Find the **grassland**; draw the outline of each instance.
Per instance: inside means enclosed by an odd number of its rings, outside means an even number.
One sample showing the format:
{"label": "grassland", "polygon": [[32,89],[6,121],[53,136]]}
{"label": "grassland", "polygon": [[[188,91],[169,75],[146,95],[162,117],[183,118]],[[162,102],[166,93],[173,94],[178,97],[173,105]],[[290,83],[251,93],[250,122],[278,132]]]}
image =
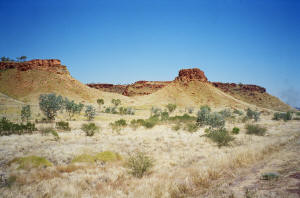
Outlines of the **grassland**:
{"label": "grassland", "polygon": [[[294,173],[299,173],[299,160],[295,159],[299,152],[300,125],[300,121],[272,121],[272,115],[264,114],[258,124],[268,128],[265,136],[246,135],[245,123],[238,119],[226,122],[226,128],[230,130],[235,126],[241,129],[238,135],[234,135],[235,139],[229,146],[220,148],[208,138],[204,137],[206,127],[201,127],[195,132],[188,132],[182,128],[176,131],[172,130],[173,123],[162,123],[150,129],[140,127],[135,130],[127,126],[119,132],[112,131],[109,123],[122,118],[128,122],[133,119],[149,116],[149,111],[142,111],[132,116],[124,116],[111,114],[99,113],[94,122],[102,129],[92,137],[87,137],[80,127],[85,121],[70,121],[71,131],[59,132],[60,139],[56,140],[50,135],[46,136],[38,132],[31,135],[13,135],[0,137],[0,158],[2,183],[7,182],[0,189],[1,197],[172,197],[247,197],[295,197],[299,195],[287,189],[292,189],[298,180],[288,177]],[[154,166],[141,178],[133,177],[126,165],[126,160],[137,151],[143,152],[152,158]],[[29,156],[38,156],[48,161],[52,166],[33,167],[29,169],[20,169],[17,163],[9,163],[16,159],[22,159]],[[262,173],[275,171],[280,173],[279,179],[272,182],[259,180]],[[107,152],[115,160],[94,160],[103,152]],[[54,127],[54,123],[44,124],[37,124],[37,128]],[[180,115],[183,110],[178,109],[172,115]],[[76,160],[79,156],[84,156],[84,160]],[[287,182],[286,187],[280,186]],[[62,115],[57,119],[63,119]],[[258,181],[261,185],[257,186]]]}

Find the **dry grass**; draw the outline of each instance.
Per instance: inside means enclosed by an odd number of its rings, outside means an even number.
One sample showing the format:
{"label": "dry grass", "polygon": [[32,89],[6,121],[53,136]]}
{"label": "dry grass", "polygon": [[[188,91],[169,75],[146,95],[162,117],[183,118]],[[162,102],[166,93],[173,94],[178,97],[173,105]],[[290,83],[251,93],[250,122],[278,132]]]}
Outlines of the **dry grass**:
{"label": "dry grass", "polygon": [[[21,194],[22,196],[47,197],[186,197],[208,195],[222,184],[238,174],[237,170],[245,168],[278,152],[284,147],[295,139],[299,133],[300,123],[295,121],[277,124],[269,120],[263,120],[259,122],[268,128],[267,136],[254,136],[246,135],[242,123],[227,124],[227,129],[236,126],[242,129],[236,137],[232,146],[219,148],[205,138],[200,136],[204,134],[203,127],[194,133],[189,133],[180,129],[175,133],[170,126],[161,125],[150,129],[139,128],[135,131],[128,127],[123,130],[121,134],[112,134],[109,127],[109,122],[100,121],[104,131],[92,137],[87,137],[79,128],[83,122],[69,122],[73,131],[60,133],[61,141],[51,141],[51,137],[43,136],[39,134],[18,136],[0,137],[0,149],[5,152],[0,153],[0,161],[8,162],[14,158],[25,156],[29,153],[38,156],[43,156],[55,166],[42,169],[38,168],[22,171],[12,166],[7,168],[1,167],[1,171],[8,175],[15,175],[17,179],[11,188],[1,188],[0,192],[5,197],[15,197]],[[125,158],[135,150],[140,150],[153,157],[156,162],[150,173],[141,178],[136,178],[130,175],[128,168],[121,163],[94,163],[85,165],[71,164],[72,159],[76,156],[86,153],[94,154],[109,150],[119,153]]]}

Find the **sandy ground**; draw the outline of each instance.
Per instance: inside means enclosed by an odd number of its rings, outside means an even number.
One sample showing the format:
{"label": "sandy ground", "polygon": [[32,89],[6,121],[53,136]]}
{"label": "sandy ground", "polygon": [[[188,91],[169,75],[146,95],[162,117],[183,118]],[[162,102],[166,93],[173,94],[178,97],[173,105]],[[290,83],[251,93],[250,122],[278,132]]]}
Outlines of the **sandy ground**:
{"label": "sandy ground", "polygon": [[[160,125],[150,129],[139,128],[133,131],[129,126],[119,133],[111,131],[108,120],[96,121],[97,126],[101,126],[101,131],[92,137],[87,137],[79,128],[84,121],[76,121],[70,122],[72,132],[59,132],[60,140],[55,142],[53,136],[44,136],[38,133],[30,135],[16,135],[0,137],[0,174],[3,179],[13,175],[17,177],[16,182],[10,187],[4,186],[0,188],[0,197],[173,197],[299,197],[299,174],[300,130],[300,122],[295,121],[285,122],[271,121],[268,116],[258,123],[269,128],[266,136],[245,135],[244,123],[226,124],[228,129],[238,126],[242,129],[230,147],[219,148],[205,137],[200,137],[205,133],[203,128],[194,133],[190,133],[182,130],[174,132],[169,125]],[[148,174],[140,179],[129,174],[127,168],[124,164],[129,154],[133,153],[138,150],[145,152],[155,160],[154,166]],[[69,167],[71,161],[76,155],[97,153],[108,150],[116,152],[123,157],[122,161],[109,163],[93,164],[77,164],[78,167],[68,171],[62,171],[62,167]],[[43,156],[55,165],[51,167],[28,170],[20,170],[13,166],[8,166],[8,162],[17,157],[24,157],[30,155]],[[270,171],[277,172],[281,176],[275,181],[265,181],[260,179],[261,174]]]}

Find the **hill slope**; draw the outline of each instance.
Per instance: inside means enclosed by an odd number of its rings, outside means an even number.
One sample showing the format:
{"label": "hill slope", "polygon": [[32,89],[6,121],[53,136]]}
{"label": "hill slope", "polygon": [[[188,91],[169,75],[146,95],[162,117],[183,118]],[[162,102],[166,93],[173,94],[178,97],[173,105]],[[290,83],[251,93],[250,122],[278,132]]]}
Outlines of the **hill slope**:
{"label": "hill slope", "polygon": [[[44,63],[37,65],[34,59],[33,61],[28,61],[27,67],[24,67],[23,63],[12,63],[10,67],[5,69],[0,70],[0,92],[15,99],[27,102],[36,102],[40,94],[45,93],[55,93],[79,101],[85,101],[91,103],[95,103],[97,98],[102,98],[107,101],[109,101],[113,98],[118,98],[125,102],[130,101],[127,97],[114,93],[101,92],[101,91],[93,89],[78,81],[71,77],[66,67],[58,64],[52,65],[54,64]],[[44,61],[51,61],[49,60],[41,60]]]}

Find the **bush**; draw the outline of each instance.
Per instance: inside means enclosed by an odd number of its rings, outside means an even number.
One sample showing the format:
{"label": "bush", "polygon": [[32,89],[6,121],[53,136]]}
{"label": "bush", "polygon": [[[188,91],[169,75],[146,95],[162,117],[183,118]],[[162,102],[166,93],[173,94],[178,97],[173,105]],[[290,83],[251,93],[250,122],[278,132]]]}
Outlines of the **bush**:
{"label": "bush", "polygon": [[273,118],[271,119],[276,120],[281,120],[281,119],[285,121],[292,120],[292,113],[288,111],[289,112],[283,113],[277,113],[279,112],[274,113]]}
{"label": "bush", "polygon": [[19,164],[18,169],[24,169],[29,170],[33,168],[46,167],[52,166],[52,163],[48,161],[48,160],[43,157],[33,156],[28,156],[26,157],[19,157],[15,158],[7,164],[9,164],[10,165],[14,163]]}
{"label": "bush", "polygon": [[119,108],[119,113],[122,115],[134,115],[135,113],[134,109],[130,107],[126,108],[122,107]]}
{"label": "bush", "polygon": [[56,141],[60,139],[59,134],[58,136],[57,130],[56,132],[53,128],[49,127],[48,128],[44,128],[40,130],[41,134],[43,135],[47,135],[51,134],[55,137],[54,138]]}
{"label": "bush", "polygon": [[113,131],[117,131],[118,132],[123,128],[127,126],[126,120],[122,119],[118,120],[113,123],[110,123],[111,128],[112,126]]}
{"label": "bush", "polygon": [[197,116],[197,123],[199,126],[203,126],[203,125],[207,124],[207,123],[209,119],[211,110],[210,107],[206,106],[201,106],[200,109],[200,111],[198,111]]}
{"label": "bush", "polygon": [[39,106],[44,115],[49,119],[47,120],[54,120],[56,116],[58,111],[62,109],[63,105],[63,100],[62,96],[55,96],[57,95],[53,93],[51,94],[41,94],[39,98]]}
{"label": "bush", "polygon": [[160,108],[152,107],[151,110],[151,116],[159,116],[161,114],[162,110]]}
{"label": "bush", "polygon": [[80,114],[80,113],[82,110],[84,106],[82,103],[77,104],[77,102],[76,104],[73,100],[71,101],[67,99],[69,98],[65,98],[64,103],[65,109],[68,114],[69,118],[69,120],[73,120],[71,119],[73,118],[75,114]]}
{"label": "bush", "polygon": [[32,132],[38,130],[35,128],[35,124],[31,123],[28,122],[26,125],[22,123],[20,124],[15,123],[11,122],[4,117],[0,120],[0,136],[16,134],[20,135],[22,134],[29,133],[31,134]]}
{"label": "bush", "polygon": [[224,120],[223,116],[218,113],[212,113],[211,115],[210,113],[209,119],[207,121],[207,125],[211,126],[213,128],[223,128],[225,125],[225,120]]}
{"label": "bush", "polygon": [[60,121],[61,122],[56,122],[56,128],[60,130],[66,131],[70,131],[71,130],[69,126],[69,123],[68,122]]}
{"label": "bush", "polygon": [[193,116],[187,115],[189,114],[184,114],[183,116],[179,116],[169,117],[169,121],[182,122],[193,122],[197,120],[197,118]]}
{"label": "bush", "polygon": [[101,152],[94,155],[84,154],[79,155],[74,157],[72,161],[72,163],[82,163],[80,162],[87,163],[94,163],[98,161],[105,162],[111,162],[121,160],[122,158],[119,154],[111,151],[103,151],[105,152]]}
{"label": "bush", "polygon": [[248,134],[252,134],[260,136],[266,135],[265,134],[267,130],[265,127],[262,127],[258,125],[249,124],[247,125],[246,126],[246,131],[247,129],[246,133]]}
{"label": "bush", "polygon": [[145,120],[145,122],[143,124],[144,127],[149,129],[154,127],[156,124],[156,122],[152,120]]}
{"label": "bush", "polygon": [[176,106],[176,104],[169,104],[167,105],[166,106],[166,107],[171,114],[174,110],[175,112]]}
{"label": "bush", "polygon": [[116,107],[108,107],[105,109],[105,113],[109,113],[116,114],[118,113],[116,109]]}
{"label": "bush", "polygon": [[234,127],[232,130],[232,133],[235,134],[239,134],[240,129],[238,127]]}
{"label": "bush", "polygon": [[254,121],[258,121],[260,117],[260,113],[252,110],[249,108],[248,107],[246,115],[248,119],[254,119]]}
{"label": "bush", "polygon": [[131,155],[130,156],[126,164],[129,169],[130,169],[130,173],[134,176],[139,178],[143,177],[144,174],[149,171],[150,168],[153,167],[153,163],[154,163],[153,159],[142,152],[136,152],[135,154]]}
{"label": "bush", "polygon": [[96,110],[92,105],[88,105],[87,107],[86,105],[85,116],[89,121],[90,121],[94,119],[96,114]]}
{"label": "bush", "polygon": [[97,124],[94,123],[90,123],[86,124],[82,124],[81,129],[83,131],[86,133],[86,136],[92,136],[96,133],[95,132],[99,131],[99,127],[95,125]]}
{"label": "bush", "polygon": [[228,146],[230,142],[234,140],[234,137],[230,135],[226,129],[224,128],[220,128],[222,129],[215,129],[217,130],[211,129],[209,130],[207,135],[206,136],[214,142],[217,143],[218,147],[227,146]]}
{"label": "bush", "polygon": [[186,131],[193,133],[191,132],[196,132],[198,129],[198,125],[194,123],[187,123],[184,128],[184,130],[188,130]]}
{"label": "bush", "polygon": [[172,127],[172,130],[177,131],[181,128],[181,127],[180,123],[178,123]]}
{"label": "bush", "polygon": [[99,106],[99,110],[104,103],[104,99],[97,99],[97,103]]}
{"label": "bush", "polygon": [[295,113],[297,114],[295,115],[300,116],[300,112],[299,111]]}
{"label": "bush", "polygon": [[28,122],[31,116],[31,112],[30,105],[25,105],[27,106],[23,106],[21,112],[21,118],[24,123],[25,119],[27,123]]}
{"label": "bush", "polygon": [[239,116],[243,115],[243,112],[239,110],[235,109],[234,109],[233,113],[239,115]]}
{"label": "bush", "polygon": [[224,118],[228,118],[231,117],[231,113],[230,109],[225,109],[221,111],[218,113],[224,117]]}
{"label": "bush", "polygon": [[111,103],[115,105],[115,107],[116,107],[121,104],[121,100],[119,99],[112,99]]}
{"label": "bush", "polygon": [[169,113],[165,111],[166,112],[162,112],[161,115],[161,121],[167,121],[169,118]]}

